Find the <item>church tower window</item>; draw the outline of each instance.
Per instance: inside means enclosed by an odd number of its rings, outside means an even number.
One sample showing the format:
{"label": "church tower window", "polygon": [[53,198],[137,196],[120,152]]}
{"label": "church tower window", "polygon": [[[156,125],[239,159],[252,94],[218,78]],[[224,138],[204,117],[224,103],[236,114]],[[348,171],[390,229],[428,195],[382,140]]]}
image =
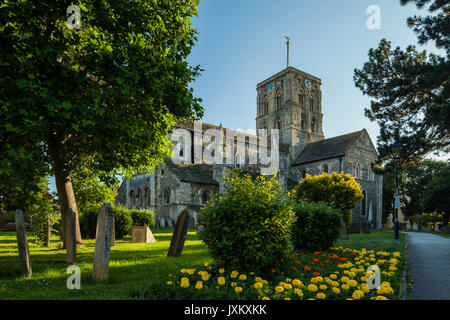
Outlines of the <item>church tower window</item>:
{"label": "church tower window", "polygon": [[144,192],[145,204],[146,207],[149,208],[151,204],[150,201],[150,192],[149,187],[146,187]]}
{"label": "church tower window", "polygon": [[269,111],[268,113],[268,101],[266,97],[265,96],[263,103],[263,115],[268,115]]}
{"label": "church tower window", "polygon": [[301,117],[301,130],[306,130],[306,128],[305,124],[306,118],[305,114],[302,114]]}
{"label": "church tower window", "polygon": [[316,122],[314,118],[311,122],[311,132],[313,132],[313,134],[316,130]]}
{"label": "church tower window", "polygon": [[298,96],[299,104],[300,106],[304,106],[304,101],[305,97],[303,93],[301,91]]}
{"label": "church tower window", "polygon": [[170,192],[167,188],[164,192],[164,204],[170,204]]}
{"label": "church tower window", "polygon": [[135,199],[134,192],[135,191],[131,190],[129,195],[130,197],[130,206],[132,210],[135,206]]}
{"label": "church tower window", "polygon": [[282,97],[281,92],[278,92],[276,98],[276,108],[277,110],[281,108],[282,101]]}
{"label": "church tower window", "polygon": [[281,117],[277,117],[275,123],[275,129],[277,129],[281,130],[282,128],[282,121]]}
{"label": "church tower window", "polygon": [[310,111],[314,111],[314,100],[312,97],[310,100]]}

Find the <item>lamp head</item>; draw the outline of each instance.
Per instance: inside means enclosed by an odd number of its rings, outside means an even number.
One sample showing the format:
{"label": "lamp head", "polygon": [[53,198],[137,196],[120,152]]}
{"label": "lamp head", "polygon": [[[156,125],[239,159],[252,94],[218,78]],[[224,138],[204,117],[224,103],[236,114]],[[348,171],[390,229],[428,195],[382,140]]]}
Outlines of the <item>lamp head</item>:
{"label": "lamp head", "polygon": [[399,158],[402,152],[403,146],[405,145],[401,144],[397,139],[394,144],[391,145],[391,152],[396,159]]}

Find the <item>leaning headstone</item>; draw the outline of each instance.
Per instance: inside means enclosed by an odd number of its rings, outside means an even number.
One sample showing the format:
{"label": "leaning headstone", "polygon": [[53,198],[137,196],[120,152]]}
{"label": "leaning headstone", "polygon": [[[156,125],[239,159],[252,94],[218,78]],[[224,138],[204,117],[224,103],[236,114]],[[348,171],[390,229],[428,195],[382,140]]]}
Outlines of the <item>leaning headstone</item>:
{"label": "leaning headstone", "polygon": [[97,220],[96,235],[94,258],[93,269],[93,279],[96,281],[106,281],[108,278],[110,255],[110,250],[112,237],[113,227],[113,211],[111,205],[108,203],[104,203],[99,212]]}
{"label": "leaning headstone", "polygon": [[190,214],[185,210],[178,218],[176,223],[171,242],[168,253],[168,257],[180,257],[182,252],[189,227],[191,218]]}
{"label": "leaning headstone", "polygon": [[68,226],[70,229],[72,234],[72,238],[71,241],[67,241],[66,244],[66,251],[67,255],[66,259],[67,263],[71,264],[75,264],[77,263],[76,242],[76,216],[74,212],[70,207],[67,212],[68,214]]}
{"label": "leaning headstone", "polygon": [[160,226],[161,228],[165,228],[166,227],[165,218],[166,217],[161,217],[160,220]]}
{"label": "leaning headstone", "polygon": [[147,226],[132,226],[132,243],[155,243],[156,241],[149,227]]}
{"label": "leaning headstone", "polygon": [[172,228],[174,227],[172,219],[169,217],[167,217],[166,222],[167,222],[167,226],[168,228]]}
{"label": "leaning headstone", "polygon": [[31,261],[27,239],[24,222],[23,212],[20,210],[16,210],[15,215],[15,220],[16,232],[18,247],[19,255],[21,270],[21,276],[25,276],[30,278],[32,276],[32,272]]}

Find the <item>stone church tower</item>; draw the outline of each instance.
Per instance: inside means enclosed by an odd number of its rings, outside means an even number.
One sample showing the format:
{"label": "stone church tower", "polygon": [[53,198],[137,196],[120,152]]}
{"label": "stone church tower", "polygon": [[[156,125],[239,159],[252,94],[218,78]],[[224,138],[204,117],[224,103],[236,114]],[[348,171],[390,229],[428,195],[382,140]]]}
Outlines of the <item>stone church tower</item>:
{"label": "stone church tower", "polygon": [[290,154],[293,159],[297,157],[303,149],[307,143],[314,142],[325,139],[322,128],[323,123],[322,104],[321,79],[290,66],[282,71],[261,82],[257,86],[257,108],[256,129],[265,129],[276,129],[280,129],[280,143],[286,144],[290,146]]}

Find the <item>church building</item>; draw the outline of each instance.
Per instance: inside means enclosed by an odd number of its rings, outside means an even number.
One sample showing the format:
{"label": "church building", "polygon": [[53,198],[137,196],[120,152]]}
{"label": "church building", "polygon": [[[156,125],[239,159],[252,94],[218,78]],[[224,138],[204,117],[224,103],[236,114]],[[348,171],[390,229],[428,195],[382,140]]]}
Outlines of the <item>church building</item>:
{"label": "church building", "polygon": [[[279,164],[277,177],[287,191],[292,190],[295,185],[308,174],[315,175],[334,172],[351,174],[361,186],[365,198],[353,210],[352,230],[360,230],[369,222],[373,229],[381,229],[382,217],[382,176],[372,172],[371,165],[377,160],[377,152],[366,129],[326,139],[323,132],[323,124],[321,79],[288,65],[286,69],[257,84],[257,106],[256,129],[279,129]],[[170,158],[156,167],[153,174],[137,174],[130,180],[123,180],[116,201],[128,207],[151,209],[155,214],[155,227],[173,227],[178,216],[186,209],[193,215],[193,226],[197,226],[196,216],[212,194],[224,192],[223,180],[229,167],[237,167],[256,176],[261,174],[261,166],[257,164],[250,164],[248,151],[252,141],[257,141],[258,137],[242,132],[245,137],[245,161],[236,160],[234,164],[193,164],[194,160],[187,163],[177,164]],[[182,156],[189,148],[194,149],[193,143],[196,129],[193,122],[179,122],[175,127],[184,129],[191,133],[192,139],[178,151]],[[211,129],[226,130],[222,125],[218,126],[202,122],[201,127],[202,134]],[[233,139],[224,135],[224,146],[227,139]]]}

